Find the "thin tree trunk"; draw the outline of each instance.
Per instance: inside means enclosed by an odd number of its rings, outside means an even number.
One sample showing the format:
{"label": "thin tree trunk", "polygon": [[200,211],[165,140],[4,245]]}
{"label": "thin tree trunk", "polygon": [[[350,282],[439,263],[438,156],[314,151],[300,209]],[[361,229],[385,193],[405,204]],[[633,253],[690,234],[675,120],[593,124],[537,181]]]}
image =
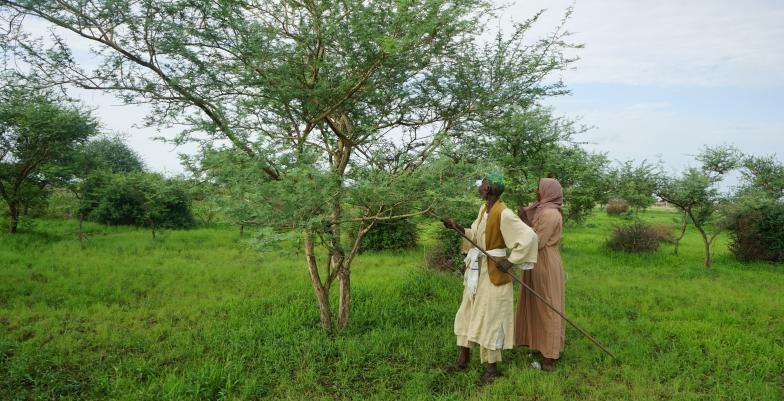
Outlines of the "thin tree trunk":
{"label": "thin tree trunk", "polygon": [[9,225],[9,234],[15,234],[17,233],[19,217],[19,209],[18,205],[14,202],[9,204],[9,214],[10,218]]}
{"label": "thin tree trunk", "polygon": [[710,269],[711,265],[710,242],[704,230],[701,226],[697,226],[697,227],[704,242],[704,266],[706,269]]}
{"label": "thin tree trunk", "polygon": [[339,288],[339,297],[338,320],[338,328],[343,329],[348,325],[350,314],[350,269],[346,266],[341,268],[338,274]]}
{"label": "thin tree trunk", "polygon": [[675,239],[675,243],[674,254],[677,255],[679,254],[679,244],[682,239],[683,239],[688,224],[688,220],[684,215],[679,237]]}
{"label": "thin tree trunk", "polygon": [[331,238],[332,268],[337,269],[337,278],[339,282],[338,329],[342,329],[346,327],[349,321],[350,313],[350,261],[347,262],[341,244],[341,232],[340,225],[342,217],[342,181],[351,153],[351,142],[343,138],[351,137],[353,128],[347,115],[342,113],[338,126],[331,125],[340,138],[339,145],[334,156],[334,170],[341,179],[340,186],[338,190],[339,195],[334,197],[332,206],[331,225],[332,234]]}
{"label": "thin tree trunk", "polygon": [[244,232],[245,225],[244,224],[240,224],[240,236],[243,236]]}
{"label": "thin tree trunk", "polygon": [[357,233],[350,253],[343,263],[342,269],[338,272],[339,289],[338,327],[342,329],[346,327],[349,321],[350,313],[350,269],[354,258],[357,254],[363,238],[374,224],[372,223],[366,227],[360,227]]}
{"label": "thin tree trunk", "polygon": [[314,248],[314,243],[309,233],[303,232],[304,242],[304,249],[312,286],[319,304],[320,316],[321,325],[323,329],[329,332],[332,330],[332,322],[331,311],[329,301],[329,287],[322,284],[318,271]]}

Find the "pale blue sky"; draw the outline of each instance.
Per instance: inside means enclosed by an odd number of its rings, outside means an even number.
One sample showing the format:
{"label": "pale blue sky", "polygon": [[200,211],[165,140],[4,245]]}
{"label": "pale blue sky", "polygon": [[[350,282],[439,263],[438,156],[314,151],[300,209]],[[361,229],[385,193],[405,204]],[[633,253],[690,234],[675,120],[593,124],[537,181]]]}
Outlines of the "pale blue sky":
{"label": "pale blue sky", "polygon": [[[574,15],[567,25],[575,41],[586,45],[576,53],[581,59],[562,76],[573,95],[549,100],[558,113],[577,119],[594,128],[579,139],[589,142],[590,149],[605,152],[613,159],[662,160],[674,172],[694,163],[692,156],[705,144],[733,144],[745,152],[753,154],[776,154],[780,160],[784,155],[784,1],[668,0],[521,0],[512,2],[495,0],[509,6],[500,17],[499,28],[508,31],[511,20],[521,21],[543,7],[548,9],[533,33],[543,35],[555,27],[569,5],[574,5]],[[167,173],[182,172],[176,153],[193,151],[193,146],[178,148],[153,141],[152,137],[159,135],[156,129],[133,128],[144,120],[145,107],[124,106],[110,94],[77,92],[84,102],[94,107],[107,129],[127,133],[129,142],[144,158],[150,168]],[[86,50],[86,44],[73,42],[76,47]],[[171,135],[173,130],[162,130],[163,135]]]}
{"label": "pale blue sky", "polygon": [[567,6],[574,5],[573,18],[566,24],[574,40],[586,46],[576,53],[580,58],[573,69],[562,76],[573,94],[548,101],[558,112],[571,117],[581,117],[583,123],[594,128],[581,137],[594,150],[606,152],[615,160],[661,158],[669,169],[676,171],[695,163],[692,158],[704,145],[731,144],[750,154],[776,154],[781,161],[784,152],[784,1],[771,1],[595,0],[572,1],[552,0],[515,1],[504,17],[521,16],[542,8],[547,9],[540,28],[544,31],[556,25]]}

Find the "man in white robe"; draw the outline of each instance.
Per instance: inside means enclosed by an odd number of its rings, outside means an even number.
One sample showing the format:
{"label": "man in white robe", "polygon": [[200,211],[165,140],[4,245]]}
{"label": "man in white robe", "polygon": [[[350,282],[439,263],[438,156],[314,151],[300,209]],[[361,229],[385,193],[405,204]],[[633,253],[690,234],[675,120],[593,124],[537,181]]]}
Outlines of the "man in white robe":
{"label": "man in white robe", "polygon": [[537,237],[531,228],[522,222],[516,213],[506,207],[500,199],[504,189],[503,177],[492,173],[483,180],[479,189],[480,196],[486,201],[470,229],[464,229],[452,219],[444,219],[445,226],[463,233],[493,256],[496,261],[490,260],[478,249],[471,249],[466,258],[463,298],[455,318],[454,328],[459,352],[457,361],[444,369],[448,372],[460,371],[467,368],[471,348],[477,343],[480,347],[480,362],[488,364],[480,380],[480,385],[489,384],[500,375],[496,364],[501,361],[501,350],[513,348],[514,341],[514,306],[511,268],[531,269],[536,261],[538,248]]}

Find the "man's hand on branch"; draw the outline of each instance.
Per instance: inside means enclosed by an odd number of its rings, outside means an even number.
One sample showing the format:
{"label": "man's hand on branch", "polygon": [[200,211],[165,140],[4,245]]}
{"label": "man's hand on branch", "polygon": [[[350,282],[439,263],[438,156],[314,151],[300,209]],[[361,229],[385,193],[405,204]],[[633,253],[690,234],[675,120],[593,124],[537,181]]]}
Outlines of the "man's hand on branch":
{"label": "man's hand on branch", "polygon": [[452,229],[464,234],[465,234],[465,229],[456,222],[451,218],[446,218],[442,220],[442,222],[447,229]]}

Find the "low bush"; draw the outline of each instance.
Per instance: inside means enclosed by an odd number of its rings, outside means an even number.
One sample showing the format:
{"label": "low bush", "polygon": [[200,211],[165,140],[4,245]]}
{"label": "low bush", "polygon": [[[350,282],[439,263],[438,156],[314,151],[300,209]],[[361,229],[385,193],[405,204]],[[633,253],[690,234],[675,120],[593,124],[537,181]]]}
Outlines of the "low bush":
{"label": "low bush", "polygon": [[730,239],[729,249],[740,261],[770,261],[777,262],[784,261],[784,203],[776,201],[770,201],[749,205],[742,205],[729,217]]}
{"label": "low bush", "polygon": [[188,228],[194,226],[194,220],[191,210],[191,199],[184,184],[176,180],[166,179],[156,174],[150,173],[113,174],[98,191],[97,205],[91,214],[91,218],[101,223],[109,225],[119,225],[152,226],[166,228]]}
{"label": "low bush", "polygon": [[612,250],[637,253],[642,252],[652,252],[657,250],[659,243],[659,237],[655,229],[650,225],[639,220],[629,224],[615,227],[607,244]]}
{"label": "low bush", "polygon": [[611,215],[620,215],[624,214],[628,212],[630,208],[629,204],[626,200],[619,198],[613,198],[608,201],[606,208],[607,213]]}

